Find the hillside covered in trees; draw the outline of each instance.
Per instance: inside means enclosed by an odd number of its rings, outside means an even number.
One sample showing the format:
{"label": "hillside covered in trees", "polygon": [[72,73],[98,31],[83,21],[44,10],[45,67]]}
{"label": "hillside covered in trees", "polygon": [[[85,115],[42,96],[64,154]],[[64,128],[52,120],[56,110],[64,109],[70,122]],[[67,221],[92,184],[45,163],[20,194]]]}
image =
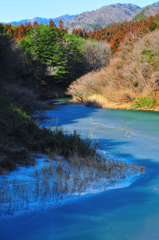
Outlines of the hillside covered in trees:
{"label": "hillside covered in trees", "polygon": [[102,68],[100,71],[88,73],[72,83],[68,89],[68,94],[71,94],[78,101],[82,101],[87,106],[110,108],[142,109],[146,109],[159,110],[159,53],[158,51],[159,47],[158,43],[159,35],[159,29],[155,30],[143,35],[137,34],[131,34],[124,38],[123,42],[119,46],[118,50],[106,68]]}
{"label": "hillside covered in trees", "polygon": [[0,31],[5,34],[14,41],[16,47],[20,49],[23,53],[23,56],[25,56],[24,63],[28,71],[31,75],[32,87],[36,86],[41,96],[46,98],[53,97],[63,96],[66,89],[71,82],[88,72],[92,70],[96,70],[108,65],[110,54],[109,46],[105,41],[101,44],[97,42],[89,41],[85,41],[85,39],[79,38],[77,36],[68,34],[65,28],[61,19],[59,23],[57,28],[55,24],[51,19],[49,25],[39,25],[35,20],[33,26],[29,23],[25,24],[25,27],[22,23],[19,27],[15,27],[11,25],[7,25],[0,24]]}
{"label": "hillside covered in trees", "polygon": [[[92,39],[94,39],[98,41],[106,40],[111,46],[111,50],[113,53],[119,50],[118,48],[120,44],[124,41],[124,38],[128,36],[130,33],[141,37],[150,32],[154,30],[159,28],[159,14],[154,15],[156,16],[151,16],[147,19],[143,18],[138,21],[131,20],[130,22],[126,21],[113,24],[113,23],[107,27],[105,27],[95,30],[87,32],[86,31],[79,28],[78,29],[74,29],[72,30],[72,34],[74,34],[80,37]],[[133,43],[133,39],[132,37],[132,41]]]}
{"label": "hillside covered in trees", "polygon": [[151,16],[155,16],[158,12],[159,14],[159,8],[158,7],[154,7],[149,5],[150,6],[147,6],[139,13],[132,19],[137,20],[139,20],[143,18],[147,18],[146,19]]}

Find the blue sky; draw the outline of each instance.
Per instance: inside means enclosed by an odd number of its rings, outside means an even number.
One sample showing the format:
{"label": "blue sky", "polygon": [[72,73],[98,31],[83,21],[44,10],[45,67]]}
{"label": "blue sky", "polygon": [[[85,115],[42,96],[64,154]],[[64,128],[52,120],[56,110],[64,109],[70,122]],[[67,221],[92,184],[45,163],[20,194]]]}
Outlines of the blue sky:
{"label": "blue sky", "polygon": [[143,7],[147,5],[149,5],[157,1],[158,0],[102,0],[78,0],[80,1],[74,0],[25,0],[27,1],[19,0],[2,0],[0,6],[0,22],[3,22],[18,21],[22,19],[31,19],[35,17],[55,18],[66,14],[73,15],[81,13],[87,11],[95,10],[103,6],[112,4],[117,3],[130,3]]}

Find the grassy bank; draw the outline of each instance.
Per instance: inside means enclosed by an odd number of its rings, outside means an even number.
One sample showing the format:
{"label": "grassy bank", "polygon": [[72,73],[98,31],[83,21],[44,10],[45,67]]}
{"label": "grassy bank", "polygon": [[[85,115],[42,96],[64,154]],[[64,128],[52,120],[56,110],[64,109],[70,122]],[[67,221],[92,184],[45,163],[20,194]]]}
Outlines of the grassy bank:
{"label": "grassy bank", "polygon": [[13,105],[10,101],[3,97],[1,97],[0,102],[0,140],[1,144],[0,145],[1,154],[0,159],[0,170],[12,170],[16,168],[16,164],[20,164],[27,165],[34,164],[34,159],[32,153],[55,153],[67,157],[71,156],[76,152],[80,157],[85,158],[89,156],[90,158],[97,155],[96,151],[96,147],[90,147],[90,141],[88,140],[81,139],[79,135],[74,130],[74,133],[69,135],[63,133],[61,129],[56,129],[52,131],[48,129],[39,127],[32,119],[32,118],[25,113],[22,109]]}

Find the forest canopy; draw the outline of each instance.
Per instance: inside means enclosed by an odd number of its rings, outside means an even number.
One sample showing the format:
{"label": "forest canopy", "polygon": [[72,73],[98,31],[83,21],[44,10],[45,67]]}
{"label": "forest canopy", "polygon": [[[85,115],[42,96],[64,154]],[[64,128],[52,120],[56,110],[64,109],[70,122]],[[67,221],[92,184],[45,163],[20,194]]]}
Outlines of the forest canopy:
{"label": "forest canopy", "polygon": [[83,57],[81,44],[73,39],[73,38],[68,41],[64,39],[64,34],[57,28],[52,28],[43,25],[38,27],[40,28],[35,27],[26,38],[23,38],[20,42],[20,44],[24,50],[24,52],[27,56],[27,61],[28,65],[34,69],[34,74],[42,75],[40,77],[46,77],[50,80],[57,82],[55,83],[61,82],[67,84],[78,77],[82,75],[82,67]]}

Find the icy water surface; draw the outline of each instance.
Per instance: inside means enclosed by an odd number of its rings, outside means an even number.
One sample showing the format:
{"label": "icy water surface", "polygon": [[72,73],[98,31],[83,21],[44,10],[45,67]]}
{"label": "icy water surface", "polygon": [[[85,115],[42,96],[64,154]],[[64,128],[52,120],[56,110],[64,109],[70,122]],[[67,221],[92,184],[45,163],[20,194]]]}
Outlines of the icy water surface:
{"label": "icy water surface", "polygon": [[99,150],[108,150],[113,153],[118,153],[120,158],[128,160],[129,163],[140,164],[146,166],[146,173],[134,181],[130,187],[108,191],[79,199],[58,208],[24,215],[6,220],[0,222],[0,239],[11,240],[35,239],[40,240],[77,240],[81,239],[94,240],[146,240],[150,239],[159,240],[159,145],[159,112],[115,110],[105,109],[94,109],[81,106],[73,106],[67,105],[65,106],[60,106],[55,110],[45,112],[46,116],[53,119],[44,120],[40,121],[45,125],[53,126],[56,122],[56,124],[63,127],[65,131],[71,132],[75,129],[79,131],[83,135],[90,137],[95,140],[99,138]]}

